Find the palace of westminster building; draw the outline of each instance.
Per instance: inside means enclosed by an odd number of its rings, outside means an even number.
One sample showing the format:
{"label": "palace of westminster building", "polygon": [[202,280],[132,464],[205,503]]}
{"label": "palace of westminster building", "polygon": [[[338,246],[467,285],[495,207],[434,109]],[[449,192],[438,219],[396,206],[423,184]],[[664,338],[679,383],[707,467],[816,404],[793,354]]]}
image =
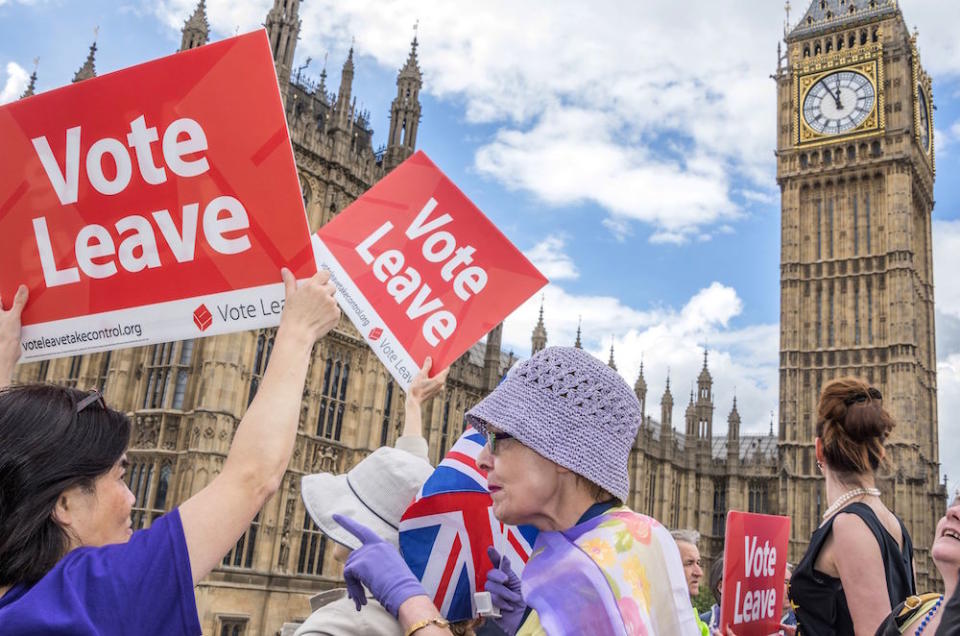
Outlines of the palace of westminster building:
{"label": "palace of westminster building", "polygon": [[[672,527],[697,528],[706,561],[721,556],[726,511],[733,509],[789,515],[792,519],[790,558],[796,562],[827,505],[813,450],[816,401],[823,382],[841,375],[861,375],[878,387],[898,424],[888,446],[893,468],[878,481],[885,502],[903,518],[914,540],[918,588],[926,590],[939,585],[929,551],[936,522],[944,512],[946,496],[939,474],[931,236],[934,166],[931,81],[919,62],[916,35],[909,32],[896,0],[814,0],[798,23],[785,33],[786,50],[777,62],[777,178],[782,193],[779,427],[765,435],[742,435],[735,399],[725,435],[714,436],[713,382],[706,355],[680,429],[673,426],[674,403],[668,377],[657,420],[651,415],[642,365],[634,386],[644,414],[631,460],[631,507]],[[340,569],[329,546],[303,508],[299,488],[302,475],[324,471],[344,472],[379,446],[394,443],[402,420],[403,394],[348,319],[317,344],[303,394],[300,431],[282,488],[271,498],[219,568],[197,586],[203,633],[227,636],[280,634],[309,615],[309,596],[339,584]],[[128,480],[135,497],[134,528],[143,528],[208,484],[222,467],[236,426],[255,394],[271,352],[275,330],[269,329],[21,365],[16,380],[54,382],[82,388],[99,387],[110,404],[129,413],[133,421]],[[354,69],[352,48],[343,66],[337,93],[327,91],[325,69],[313,84],[291,68],[300,25],[299,0],[276,0],[264,23],[272,47],[309,222],[315,231],[415,151],[421,112],[417,38],[397,78],[386,147],[374,151],[369,116],[357,110],[351,91]],[[423,427],[434,463],[462,432],[464,413],[493,388],[515,359],[501,349],[500,326],[453,364],[444,392],[425,405]],[[202,0],[182,31],[182,50],[206,44],[210,32]],[[531,340],[534,353],[548,344],[542,310]],[[95,76],[95,42],[74,81]],[[26,94],[34,94],[36,72]]]}

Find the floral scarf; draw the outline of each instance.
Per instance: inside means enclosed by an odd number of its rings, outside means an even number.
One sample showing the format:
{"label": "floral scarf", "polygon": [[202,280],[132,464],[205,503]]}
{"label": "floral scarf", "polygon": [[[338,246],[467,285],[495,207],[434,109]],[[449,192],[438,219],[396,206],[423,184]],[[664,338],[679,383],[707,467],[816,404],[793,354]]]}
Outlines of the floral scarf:
{"label": "floral scarf", "polygon": [[690,601],[678,549],[666,529],[655,520],[622,507],[617,507],[562,532],[540,532],[522,578],[523,598],[537,613],[518,633],[523,634],[536,622],[551,636],[588,633],[603,636],[695,635],[699,633]]}

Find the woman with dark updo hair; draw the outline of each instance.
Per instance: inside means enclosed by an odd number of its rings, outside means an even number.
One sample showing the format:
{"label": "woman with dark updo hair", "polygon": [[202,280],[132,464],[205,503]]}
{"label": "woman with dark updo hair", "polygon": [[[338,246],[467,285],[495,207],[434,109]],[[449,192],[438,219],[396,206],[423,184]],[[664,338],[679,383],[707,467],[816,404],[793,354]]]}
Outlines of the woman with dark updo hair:
{"label": "woman with dark updo hair", "polygon": [[[13,386],[0,389],[0,635],[15,636],[197,635],[201,634],[193,586],[213,569],[247,529],[257,512],[279,487],[292,453],[300,415],[301,395],[314,343],[338,323],[340,315],[328,273],[318,274],[299,286],[293,275],[284,268],[285,302],[272,354],[259,391],[235,430],[230,450],[214,480],[186,501],[153,521],[148,529],[132,532],[130,512],[135,499],[124,481],[131,428],[128,416],[108,407],[99,393],[45,385]],[[20,351],[20,314],[27,300],[27,289],[21,286],[10,310],[0,309],[0,388],[8,385]]]}
{"label": "woman with dark updo hair", "polygon": [[791,577],[790,595],[798,620],[798,633],[804,635],[873,635],[893,607],[915,592],[911,539],[901,520],[883,504],[875,479],[876,471],[886,463],[884,444],[895,424],[883,406],[881,393],[862,380],[848,377],[831,381],[824,387],[819,400],[815,444],[817,464],[825,479],[827,507],[821,524],[813,533],[807,551]]}

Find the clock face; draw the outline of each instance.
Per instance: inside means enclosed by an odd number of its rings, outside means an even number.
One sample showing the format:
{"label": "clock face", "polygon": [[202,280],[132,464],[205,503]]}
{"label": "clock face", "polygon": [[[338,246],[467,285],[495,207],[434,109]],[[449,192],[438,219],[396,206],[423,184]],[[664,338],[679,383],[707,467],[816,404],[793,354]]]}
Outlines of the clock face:
{"label": "clock face", "polygon": [[806,123],[816,133],[826,135],[837,135],[856,129],[868,116],[872,111],[876,100],[875,89],[866,76],[854,71],[840,71],[823,76],[808,91],[803,103],[803,116]]}
{"label": "clock face", "polygon": [[920,142],[922,147],[925,152],[929,153],[930,149],[930,128],[929,107],[925,91],[922,85],[918,87],[920,128],[919,133]]}

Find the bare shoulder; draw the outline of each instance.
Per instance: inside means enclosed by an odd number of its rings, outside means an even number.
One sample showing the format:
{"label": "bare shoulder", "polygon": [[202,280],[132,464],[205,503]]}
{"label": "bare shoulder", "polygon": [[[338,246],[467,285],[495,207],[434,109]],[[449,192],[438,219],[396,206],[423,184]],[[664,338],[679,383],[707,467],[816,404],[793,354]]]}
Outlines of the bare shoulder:
{"label": "bare shoulder", "polygon": [[835,559],[842,560],[846,557],[855,558],[874,557],[881,558],[880,547],[872,531],[861,517],[855,514],[845,513],[841,511],[834,520],[832,533],[834,541]]}

